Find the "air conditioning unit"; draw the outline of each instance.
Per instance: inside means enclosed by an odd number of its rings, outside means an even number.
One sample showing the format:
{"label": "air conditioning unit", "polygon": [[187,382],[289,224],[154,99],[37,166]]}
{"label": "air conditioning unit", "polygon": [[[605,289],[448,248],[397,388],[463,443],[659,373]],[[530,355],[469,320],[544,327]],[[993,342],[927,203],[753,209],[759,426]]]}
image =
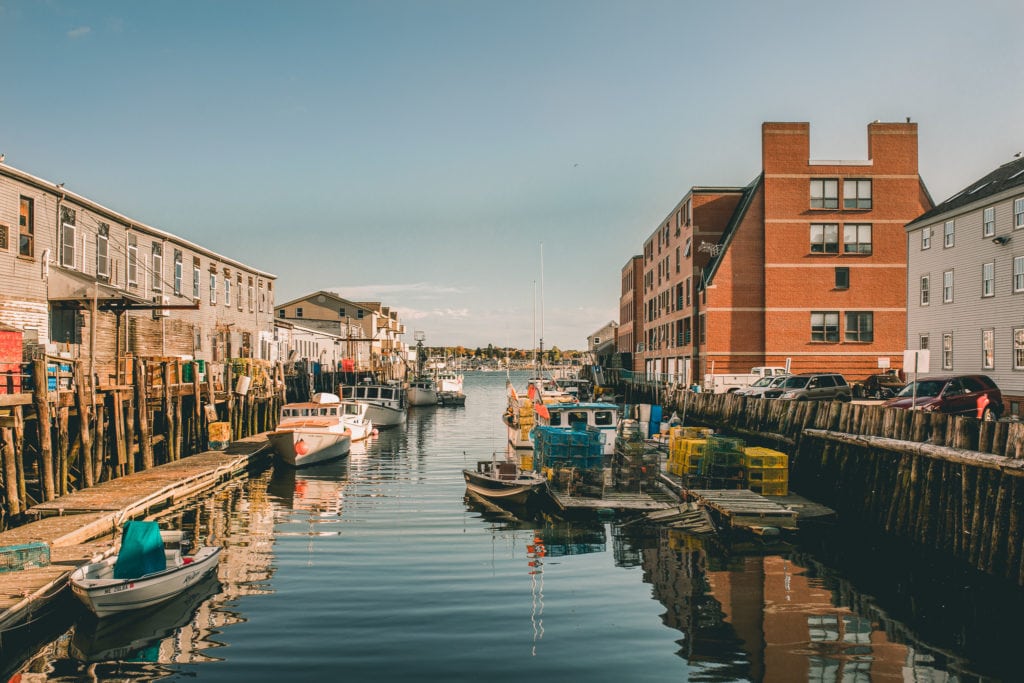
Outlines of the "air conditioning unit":
{"label": "air conditioning unit", "polygon": [[645,348],[645,343],[641,342],[636,344],[636,353],[640,353],[644,352]]}
{"label": "air conditioning unit", "polygon": [[[153,309],[153,319],[156,320],[170,315],[170,310],[165,308],[163,309]],[[170,303],[168,296],[164,295],[165,296],[154,296],[152,299],[153,303],[157,303],[167,305]]]}

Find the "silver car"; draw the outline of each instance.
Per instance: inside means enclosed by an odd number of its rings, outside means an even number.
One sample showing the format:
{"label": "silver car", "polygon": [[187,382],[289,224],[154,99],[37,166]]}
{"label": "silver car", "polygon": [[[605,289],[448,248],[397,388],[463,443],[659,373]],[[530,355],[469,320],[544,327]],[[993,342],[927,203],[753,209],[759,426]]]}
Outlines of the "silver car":
{"label": "silver car", "polygon": [[764,377],[747,387],[738,390],[734,393],[741,396],[756,397],[763,397],[766,391],[780,387],[784,381],[788,378],[788,375],[778,375],[773,377]]}

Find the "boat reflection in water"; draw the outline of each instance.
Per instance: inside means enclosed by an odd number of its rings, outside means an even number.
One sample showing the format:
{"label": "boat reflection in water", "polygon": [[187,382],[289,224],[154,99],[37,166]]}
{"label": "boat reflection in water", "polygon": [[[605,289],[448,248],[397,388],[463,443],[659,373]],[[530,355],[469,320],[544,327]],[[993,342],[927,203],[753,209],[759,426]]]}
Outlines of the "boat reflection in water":
{"label": "boat reflection in water", "polygon": [[220,592],[220,582],[215,573],[211,573],[174,599],[153,608],[97,619],[91,615],[85,616],[76,623],[69,650],[73,657],[86,662],[108,661],[113,660],[147,662],[170,661],[169,654],[160,652],[166,647],[173,647],[172,636],[180,629],[191,622],[202,604]]}

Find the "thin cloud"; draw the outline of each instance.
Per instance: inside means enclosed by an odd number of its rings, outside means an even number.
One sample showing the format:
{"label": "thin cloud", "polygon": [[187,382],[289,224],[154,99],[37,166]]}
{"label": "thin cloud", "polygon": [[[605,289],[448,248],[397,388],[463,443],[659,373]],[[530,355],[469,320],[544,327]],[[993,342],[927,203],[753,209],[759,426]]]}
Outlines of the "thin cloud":
{"label": "thin cloud", "polygon": [[90,26],[80,26],[82,27],[77,27],[68,31],[67,36],[71,39],[76,39],[87,35],[92,32]]}
{"label": "thin cloud", "polygon": [[405,298],[424,300],[455,294],[466,294],[469,290],[451,285],[444,285],[422,282],[417,283],[395,284],[377,284],[346,286],[333,286],[328,289],[349,300],[369,300]]}

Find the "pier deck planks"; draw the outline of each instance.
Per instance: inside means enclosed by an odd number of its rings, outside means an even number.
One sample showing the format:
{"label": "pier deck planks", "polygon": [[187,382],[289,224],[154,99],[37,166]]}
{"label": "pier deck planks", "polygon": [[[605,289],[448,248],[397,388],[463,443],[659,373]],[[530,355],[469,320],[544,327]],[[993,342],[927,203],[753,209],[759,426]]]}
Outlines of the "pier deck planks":
{"label": "pier deck planks", "polygon": [[678,502],[670,502],[663,496],[654,496],[644,493],[634,493],[606,492],[602,498],[571,496],[553,490],[549,493],[558,506],[564,510],[589,510],[608,509],[622,511],[645,511],[666,509],[678,505]]}
{"label": "pier deck planks", "polygon": [[766,497],[746,489],[726,490],[689,490],[690,495],[703,503],[722,521],[735,529],[749,529],[770,526],[786,529],[796,529],[798,513]]}

